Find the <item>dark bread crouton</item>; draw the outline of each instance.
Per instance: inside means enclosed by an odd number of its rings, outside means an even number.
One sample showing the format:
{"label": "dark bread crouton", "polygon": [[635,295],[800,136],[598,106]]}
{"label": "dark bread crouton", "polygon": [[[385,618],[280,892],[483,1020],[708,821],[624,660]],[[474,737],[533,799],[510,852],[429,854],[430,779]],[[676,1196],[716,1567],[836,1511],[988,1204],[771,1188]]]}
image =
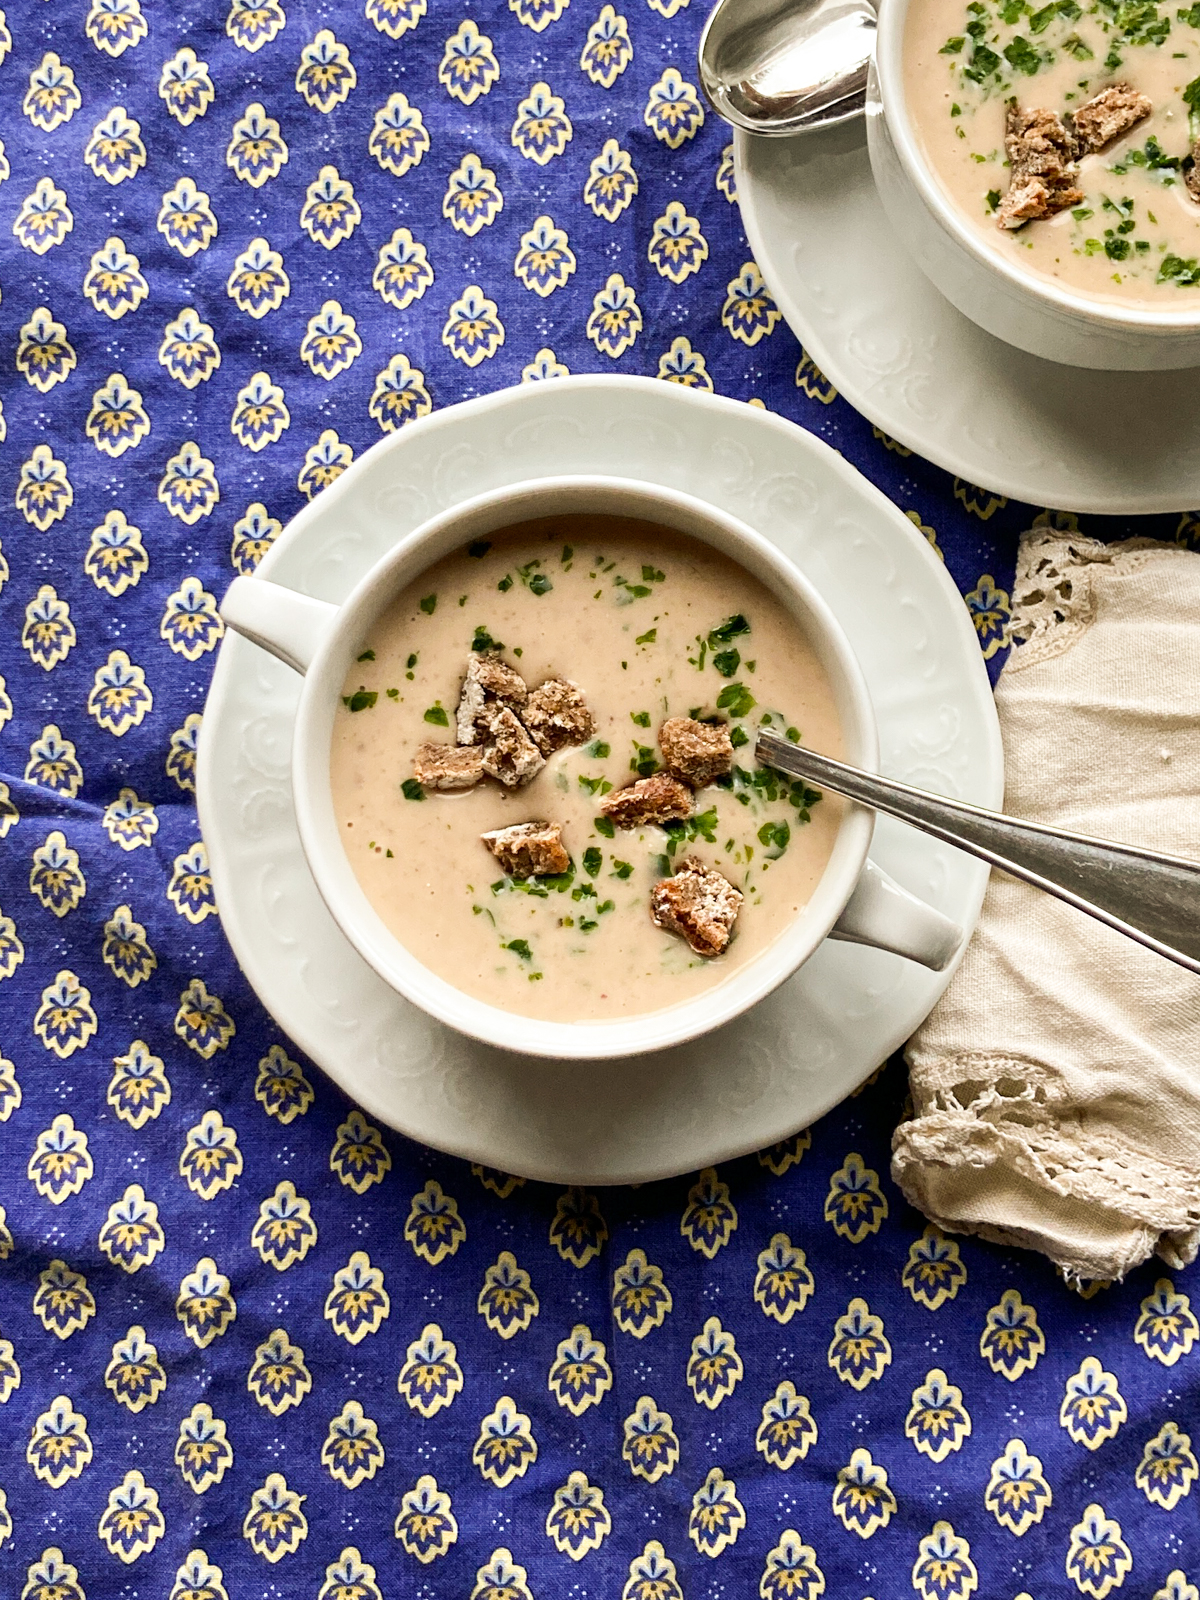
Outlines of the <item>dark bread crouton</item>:
{"label": "dark bread crouton", "polygon": [[464,747],[433,743],[427,743],[419,747],[414,756],[414,777],[423,787],[444,791],[464,790],[472,787],[480,781],[483,775],[483,751],[481,747]]}
{"label": "dark bread crouton", "polygon": [[997,223],[1003,229],[1016,229],[1027,221],[1048,217],[1082,201],[1083,193],[1076,185],[1075,140],[1058,115],[1044,108],[1021,109],[1012,101],[1007,107],[1005,145],[1010,165],[1010,186],[997,211]]}
{"label": "dark bread crouton", "polygon": [[724,724],[709,724],[685,717],[675,717],[664,722],[659,731],[658,740],[666,766],[670,773],[697,790],[732,770],[733,748],[728,727]]}
{"label": "dark bread crouton", "polygon": [[706,868],[700,858],[688,857],[679,863],[674,875],[657,883],[651,891],[651,916],[656,925],[684,937],[694,951],[706,957],[718,956],[726,949],[744,896],[719,872]]}
{"label": "dark bread crouton", "polygon": [[548,679],[530,693],[521,714],[521,719],[543,755],[547,756],[560,749],[585,743],[595,733],[595,722],[577,685],[566,679]]}
{"label": "dark bread crouton", "polygon": [[506,874],[518,878],[558,874],[568,871],[571,860],[561,843],[561,824],[532,821],[481,834],[481,840],[501,864]]}
{"label": "dark bread crouton", "polygon": [[524,705],[528,695],[527,687],[520,675],[497,655],[489,653],[471,653],[457,711],[457,736],[460,746],[485,742],[490,735],[491,722],[499,709]]}
{"label": "dark bread crouton", "polygon": [[684,818],[690,815],[693,807],[693,795],[688,787],[666,772],[661,772],[626,787],[611,792],[600,801],[600,810],[619,828],[630,828]]}
{"label": "dark bread crouton", "polygon": [[1153,108],[1151,100],[1127,83],[1119,83],[1101,91],[1076,109],[1071,120],[1080,154],[1099,151],[1150,115]]}
{"label": "dark bread crouton", "polygon": [[1196,201],[1200,201],[1200,139],[1193,142],[1190,152],[1192,164],[1185,173],[1184,182],[1189,195]]}
{"label": "dark bread crouton", "polygon": [[492,714],[488,730],[488,741],[482,753],[482,767],[484,772],[497,779],[507,787],[523,786],[532,780],[545,764],[543,757],[512,710],[504,705]]}

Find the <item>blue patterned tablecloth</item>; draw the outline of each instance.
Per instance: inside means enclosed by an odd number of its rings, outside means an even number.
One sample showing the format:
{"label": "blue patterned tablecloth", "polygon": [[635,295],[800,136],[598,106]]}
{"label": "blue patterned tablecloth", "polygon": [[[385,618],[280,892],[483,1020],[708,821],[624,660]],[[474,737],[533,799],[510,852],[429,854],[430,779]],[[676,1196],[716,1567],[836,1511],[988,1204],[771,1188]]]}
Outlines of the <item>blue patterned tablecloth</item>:
{"label": "blue patterned tablecloth", "polygon": [[[889,1137],[905,1088],[897,1065],[813,1130],[747,1161],[634,1191],[561,1192],[435,1154],[374,1127],[303,1060],[262,1011],[225,946],[193,807],[195,740],[220,629],[216,600],[306,501],[385,431],[466,396],[571,370],[640,372],[768,405],[831,441],[909,513],[948,561],[994,669],[1003,658],[1016,531],[1056,512],[1013,504],[913,459],[846,406],[783,326],[738,222],[727,130],[703,109],[693,80],[699,0],[435,0],[295,1],[19,0],[0,27],[0,402],[0,1153],[0,1594],[31,1600],[680,1600],[836,1600],[1126,1594],[1198,1600],[1196,1273],[1146,1269],[1082,1299],[1037,1258],[943,1237],[907,1208],[887,1179]],[[1192,518],[1085,527],[1191,539]]]}

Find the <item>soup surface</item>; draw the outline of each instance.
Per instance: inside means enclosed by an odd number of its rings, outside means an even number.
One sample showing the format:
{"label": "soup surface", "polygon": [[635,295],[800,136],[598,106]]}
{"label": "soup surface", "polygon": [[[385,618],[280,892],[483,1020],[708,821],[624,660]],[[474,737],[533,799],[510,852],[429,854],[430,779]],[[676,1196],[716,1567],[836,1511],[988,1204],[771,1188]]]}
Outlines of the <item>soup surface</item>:
{"label": "soup surface", "polygon": [[[1100,300],[1167,309],[1192,309],[1200,292],[1200,204],[1189,191],[1193,146],[1200,131],[1200,6],[1156,5],[1147,0],[1054,0],[1046,6],[1010,0],[917,0],[908,13],[904,68],[909,115],[930,166],[959,210],[990,249],[1032,271]],[[1081,195],[1053,215],[1009,229],[998,224],[1013,173],[1005,149],[1006,103],[1013,99],[1022,111],[1041,109],[1057,114],[1070,136],[1071,118],[1098,93],[1123,84],[1149,99],[1150,112],[1098,150],[1075,153],[1070,183]]]}
{"label": "soup surface", "polygon": [[[660,1010],[720,983],[773,942],[806,903],[828,860],[841,817],[841,802],[757,767],[751,755],[756,729],[765,722],[835,757],[843,751],[831,688],[808,642],[780,603],[757,580],[710,547],[650,523],[598,514],[524,522],[443,560],[397,597],[373,628],[346,682],[334,729],[331,768],[334,804],[347,854],[363,889],[393,934],[437,975],[485,1002],[533,1017],[566,1022],[621,1017]],[[547,679],[568,678],[582,691],[593,724],[586,742],[554,751],[524,787],[506,787],[489,776],[463,792],[436,792],[414,780],[414,757],[431,740],[454,746],[461,685],[472,650],[500,656],[533,689]],[[656,736],[665,718],[719,719],[735,745],[733,771],[695,792],[688,817],[623,829],[602,813],[605,797],[658,771],[663,755]],[[707,958],[650,917],[651,891],[690,857],[723,874],[744,897],[725,953]],[[533,821],[559,824],[570,868],[542,878],[509,876],[481,840],[483,833]]]}

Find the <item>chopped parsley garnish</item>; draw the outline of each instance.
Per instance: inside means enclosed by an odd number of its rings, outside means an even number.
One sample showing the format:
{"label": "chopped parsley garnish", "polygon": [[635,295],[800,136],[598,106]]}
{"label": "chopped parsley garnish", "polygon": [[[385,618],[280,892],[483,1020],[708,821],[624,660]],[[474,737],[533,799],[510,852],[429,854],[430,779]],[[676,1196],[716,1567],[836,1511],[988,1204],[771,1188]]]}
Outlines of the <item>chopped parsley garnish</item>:
{"label": "chopped parsley garnish", "polygon": [[424,711],[423,721],[437,726],[448,727],[449,721],[447,713],[439,701],[435,705]]}
{"label": "chopped parsley garnish", "polygon": [[422,612],[427,615],[432,615],[436,607],[438,597],[436,592],[419,600],[419,607]]}
{"label": "chopped parsley garnish", "polygon": [[596,847],[589,847],[584,852],[582,860],[585,872],[594,877],[599,874],[603,861],[603,853]]}
{"label": "chopped parsley garnish", "polygon": [[418,652],[413,652],[408,655],[405,665],[407,670],[412,670],[418,664]]}
{"label": "chopped parsley garnish", "polygon": [[[396,688],[390,688],[386,690],[386,694],[389,699],[398,700],[399,696],[399,690]],[[414,675],[409,672],[406,676],[410,678]]]}
{"label": "chopped parsley garnish", "polygon": [[1194,258],[1183,258],[1174,254],[1167,254],[1160,263],[1158,278],[1159,283],[1174,282],[1180,286],[1193,286],[1200,282],[1200,263]]}
{"label": "chopped parsley garnish", "polygon": [[1094,210],[1088,207],[1082,206],[1073,209],[1072,214],[1073,218],[1078,221],[1083,221],[1089,219],[1094,215]]}
{"label": "chopped parsley garnish", "polygon": [[738,670],[741,660],[740,653],[735,647],[714,653],[712,663],[717,672],[724,678],[732,679]]}
{"label": "chopped parsley garnish", "polygon": [[614,580],[614,587],[624,590],[625,594],[619,599],[618,604],[629,604],[634,599],[647,597],[652,591],[648,584],[632,584],[622,576],[617,576]]}
{"label": "chopped parsley garnish", "polygon": [[343,696],[343,702],[348,708],[350,712],[354,713],[371,708],[375,705],[378,697],[378,691],[368,691],[361,688],[349,696]]}
{"label": "chopped parsley garnish", "polygon": [[782,853],[786,848],[790,840],[790,827],[786,821],[766,822],[758,831],[757,836],[761,844],[770,849],[777,855]]}
{"label": "chopped parsley garnish", "polygon": [[641,570],[643,582],[650,583],[661,582],[665,581],[665,573],[650,565],[643,564]]}
{"label": "chopped parsley garnish", "polygon": [[564,544],[560,557],[561,564],[565,565],[573,559],[574,553],[573,547],[567,544]]}
{"label": "chopped parsley garnish", "polygon": [[685,819],[668,821],[661,825],[668,836],[667,855],[673,857],[680,846],[693,841],[699,837],[710,843],[716,843],[715,829],[719,823],[716,808],[714,807],[705,812],[696,814]]}
{"label": "chopped parsley garnish", "polygon": [[505,648],[503,644],[493,638],[484,626],[476,626],[470,649],[475,653],[496,652],[501,651]]}
{"label": "chopped parsley garnish", "polygon": [[615,829],[613,821],[609,818],[604,816],[595,817],[593,826],[596,833],[611,840],[615,835]]}
{"label": "chopped parsley garnish", "polygon": [[606,759],[611,753],[611,746],[606,742],[597,738],[584,747],[583,753],[596,759]]}
{"label": "chopped parsley garnish", "polygon": [[1178,20],[1195,28],[1200,28],[1200,3],[1196,3],[1186,9],[1178,9],[1176,15]]}
{"label": "chopped parsley garnish", "polygon": [[657,633],[656,628],[651,628],[649,631],[635,638],[635,644],[639,646],[649,644],[656,643]]}
{"label": "chopped parsley garnish", "polygon": [[635,725],[645,728],[649,728],[651,721],[650,714],[647,710],[634,713],[631,713],[631,719]]}
{"label": "chopped parsley garnish", "polygon": [[1152,170],[1168,170],[1175,171],[1181,168],[1184,158],[1168,156],[1155,136],[1151,134],[1142,150],[1130,150],[1124,158],[1127,164]]}
{"label": "chopped parsley garnish", "polygon": [[514,585],[514,580],[510,574],[506,574],[497,584],[497,590],[502,593],[508,592]]}
{"label": "chopped parsley garnish", "polygon": [[422,801],[425,797],[424,789],[417,780],[410,778],[402,783],[401,787],[404,797],[411,801]]}
{"label": "chopped parsley garnish", "polygon": [[708,645],[715,651],[723,645],[729,645],[735,638],[750,633],[750,625],[745,616],[739,613],[729,617],[712,629],[708,636]]}
{"label": "chopped parsley garnish", "polygon": [[659,763],[655,757],[653,747],[642,746],[635,741],[634,746],[635,754],[630,762],[630,770],[636,771],[642,778],[649,777],[659,769]]}
{"label": "chopped parsley garnish", "polygon": [[473,558],[481,558],[485,556],[492,546],[490,541],[484,540],[479,540],[469,544],[467,554]]}
{"label": "chopped parsley garnish", "polygon": [[577,780],[580,787],[587,793],[594,796],[598,793],[602,795],[609,793],[612,788],[612,784],[602,776],[592,778],[579,774]]}
{"label": "chopped parsley garnish", "polygon": [[736,749],[749,743],[749,736],[744,728],[740,726],[736,726],[731,729],[730,736],[731,743]]}
{"label": "chopped parsley garnish", "polygon": [[717,699],[717,709],[727,710],[733,718],[742,718],[748,715],[757,703],[750,691],[741,682],[731,684],[722,689]]}
{"label": "chopped parsley garnish", "polygon": [[961,52],[965,43],[965,36],[961,35],[949,38],[941,48],[939,53],[946,54],[957,54]]}
{"label": "chopped parsley garnish", "polygon": [[801,733],[799,729],[793,726],[786,728],[786,738],[794,743],[799,743],[801,738]]}
{"label": "chopped parsley garnish", "polygon": [[[614,858],[612,875],[621,880],[627,880],[633,872],[633,865],[620,859]],[[599,867],[590,870],[598,872]]]}
{"label": "chopped parsley garnish", "polygon": [[548,576],[536,570],[542,565],[539,559],[534,559],[522,566],[517,567],[517,574],[521,582],[536,596],[541,596],[551,591],[553,587],[552,583]]}
{"label": "chopped parsley garnish", "polygon": [[527,941],[523,939],[516,939],[502,945],[501,948],[510,950],[522,960],[532,960],[532,951]]}
{"label": "chopped parsley garnish", "polygon": [[995,211],[999,205],[1001,197],[1001,192],[997,189],[992,189],[987,192],[986,197],[986,205],[989,212]]}
{"label": "chopped parsley garnish", "polygon": [[356,658],[357,662],[374,661],[377,655],[373,649],[367,649]]}
{"label": "chopped parsley garnish", "polygon": [[1062,42],[1062,49],[1078,60],[1088,60],[1094,58],[1094,52],[1088,45],[1076,32]]}
{"label": "chopped parsley garnish", "polygon": [[1033,75],[1037,73],[1042,63],[1041,53],[1030,44],[1028,40],[1021,35],[1017,35],[1003,48],[1003,55],[1014,69],[1026,75]]}

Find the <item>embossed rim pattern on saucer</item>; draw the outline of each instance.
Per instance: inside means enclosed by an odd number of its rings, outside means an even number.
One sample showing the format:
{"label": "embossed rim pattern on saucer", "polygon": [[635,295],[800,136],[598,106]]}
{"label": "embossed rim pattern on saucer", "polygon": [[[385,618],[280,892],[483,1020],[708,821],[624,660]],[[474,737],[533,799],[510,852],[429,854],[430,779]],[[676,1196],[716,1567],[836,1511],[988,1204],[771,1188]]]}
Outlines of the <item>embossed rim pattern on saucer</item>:
{"label": "embossed rim pattern on saucer", "polygon": [[[795,977],[741,1020],[688,1045],[626,1061],[561,1064],[503,1052],[444,1028],[390,990],[344,938],[321,899],[302,853],[289,789],[291,738],[300,681],[290,670],[238,636],[224,637],[201,728],[197,801],[225,932],[252,986],[286,1034],[371,1114],[421,1142],[531,1179],[596,1184],[648,1181],[731,1158],[786,1138],[851,1093],[916,1027],[950,980],[882,952],[828,941]],[[786,420],[749,406],[651,379],[596,376],[525,385],[440,411],[381,441],[294,519],[263,560],[264,576],[337,603],[381,553],[432,514],[475,493],[544,474],[609,473],[679,488],[741,516],[782,548],[811,579],[838,616],[864,668],[880,724],[882,771],[976,803],[996,806],[1002,798],[1002,755],[993,701],[969,616],[940,559],[910,522],[832,449]],[[969,929],[975,924],[987,877],[985,867],[945,846],[881,818],[871,854],[894,878]]]}
{"label": "embossed rim pattern on saucer", "polygon": [[1111,373],[1066,367],[1017,350],[980,329],[945,300],[896,238],[877,194],[861,124],[788,140],[734,135],[738,203],[751,249],[783,316],[813,360],[845,399],[890,438],[972,484],[1055,510],[1114,515],[1187,511],[1200,499],[1195,462],[1200,451],[1200,422],[1195,371]]}

